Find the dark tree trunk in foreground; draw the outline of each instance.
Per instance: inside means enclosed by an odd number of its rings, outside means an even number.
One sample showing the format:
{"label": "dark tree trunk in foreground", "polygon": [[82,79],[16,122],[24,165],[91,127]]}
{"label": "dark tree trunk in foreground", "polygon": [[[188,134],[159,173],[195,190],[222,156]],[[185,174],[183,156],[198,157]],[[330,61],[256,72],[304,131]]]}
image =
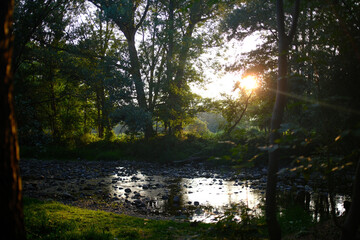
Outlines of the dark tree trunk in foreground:
{"label": "dark tree trunk in foreground", "polygon": [[352,203],[349,211],[346,217],[346,219],[342,229],[342,233],[341,240],[351,240],[356,239],[356,235],[360,224],[360,217],[359,219],[360,213],[360,159],[357,164],[356,172],[353,187],[352,199]]}
{"label": "dark tree trunk in foreground", "polygon": [[278,36],[278,47],[279,45],[278,54],[278,73],[276,97],[275,105],[274,105],[271,122],[271,130],[269,144],[270,144],[268,168],[268,174],[266,192],[266,222],[267,222],[270,239],[274,240],[281,239],[281,230],[277,218],[276,190],[278,165],[279,160],[278,151],[276,145],[276,140],[280,138],[279,129],[281,124],[286,103],[287,84],[288,54],[290,45],[296,29],[299,11],[299,4],[300,0],[296,0],[291,29],[288,36],[285,31],[285,22],[283,4],[283,0],[277,0],[276,5]]}
{"label": "dark tree trunk in foreground", "polygon": [[21,182],[18,165],[19,157],[19,151],[17,139],[16,124],[15,125],[13,102],[13,88],[11,62],[13,45],[12,28],[12,18],[14,3],[12,0],[2,0],[0,6],[0,77],[1,105],[0,114],[1,118],[0,135],[0,147],[1,145],[0,166],[0,216],[1,220],[0,225],[0,229],[1,235],[10,239],[25,239],[25,233],[23,219],[21,187]]}

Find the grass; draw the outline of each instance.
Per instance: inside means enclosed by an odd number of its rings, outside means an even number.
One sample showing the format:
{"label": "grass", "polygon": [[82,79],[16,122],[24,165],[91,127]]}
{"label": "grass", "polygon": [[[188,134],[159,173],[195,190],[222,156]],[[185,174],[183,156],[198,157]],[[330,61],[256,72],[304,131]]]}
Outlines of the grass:
{"label": "grass", "polygon": [[152,220],[133,217],[125,215],[120,215],[102,211],[89,210],[62,204],[57,202],[49,201],[44,202],[32,199],[25,199],[24,208],[26,230],[28,239],[186,239],[196,238],[205,239],[209,239],[213,238],[209,235],[209,225],[205,224],[195,224],[170,221]]}
{"label": "grass", "polygon": [[264,230],[266,227],[261,219],[247,217],[244,221],[240,222],[233,221],[232,215],[227,216],[215,224],[208,224],[196,222],[181,222],[165,220],[153,220],[117,214],[96,210],[90,210],[66,205],[53,201],[42,201],[26,198],[24,203],[25,226],[27,234],[27,239],[64,239],[68,240],[87,239],[101,240],[116,239],[267,239],[266,234]]}
{"label": "grass", "polygon": [[[46,239],[50,240],[55,239],[97,239],[101,240],[116,239],[268,239],[264,217],[259,216],[257,217],[247,214],[246,208],[242,208],[241,213],[242,222],[235,221],[233,214],[228,214],[216,223],[212,224],[183,222],[164,220],[153,220],[96,210],[90,210],[72,206],[65,205],[54,201],[42,201],[34,199],[24,198],[24,205],[25,225],[28,239]],[[283,210],[279,220],[284,236],[293,236],[302,233],[307,233],[315,224],[312,220],[310,215],[304,211],[301,207],[293,206],[288,209]]]}

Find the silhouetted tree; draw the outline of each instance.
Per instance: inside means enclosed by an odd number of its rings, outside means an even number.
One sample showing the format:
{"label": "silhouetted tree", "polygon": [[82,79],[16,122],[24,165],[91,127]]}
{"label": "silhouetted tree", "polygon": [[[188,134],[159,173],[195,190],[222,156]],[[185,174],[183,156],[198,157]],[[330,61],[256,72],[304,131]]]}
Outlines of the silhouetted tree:
{"label": "silhouetted tree", "polygon": [[277,213],[276,196],[277,177],[279,156],[278,155],[278,150],[276,147],[276,142],[280,137],[278,130],[280,127],[282,120],[286,103],[287,82],[288,68],[288,59],[289,49],[297,27],[297,22],[299,14],[299,4],[300,0],[295,0],[295,5],[290,32],[287,35],[285,28],[285,20],[283,4],[283,0],[277,0],[276,5],[277,24],[278,36],[278,72],[276,98],[271,121],[270,143],[268,170],[268,174],[266,192],[266,220],[268,227],[270,239],[281,239],[281,230],[277,220],[276,211]]}
{"label": "silhouetted tree", "polygon": [[1,148],[0,163],[0,216],[1,220],[0,224],[1,234],[9,239],[25,239],[25,234],[23,218],[21,184],[18,164],[19,158],[19,151],[17,139],[17,134],[13,104],[13,83],[11,62],[13,47],[12,25],[13,25],[12,19],[14,4],[14,0],[3,0],[0,5],[0,79],[1,103],[0,110],[1,114],[0,143]]}

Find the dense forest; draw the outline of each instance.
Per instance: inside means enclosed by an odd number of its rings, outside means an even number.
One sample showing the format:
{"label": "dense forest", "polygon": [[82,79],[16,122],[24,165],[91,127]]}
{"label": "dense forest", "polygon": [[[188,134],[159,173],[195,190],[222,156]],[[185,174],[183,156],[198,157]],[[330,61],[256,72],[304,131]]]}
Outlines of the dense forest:
{"label": "dense forest", "polygon": [[[20,175],[24,175],[24,184],[35,178],[25,170],[37,167],[40,161],[45,166],[54,161],[78,166],[96,163],[111,166],[116,162],[123,162],[128,168],[149,164],[166,170],[175,166],[201,169],[196,172],[205,175],[203,168],[230,173],[231,182],[243,172],[253,171],[252,177],[260,172],[265,184],[262,190],[261,216],[244,214],[244,206],[240,206],[235,214],[224,211],[225,217],[209,226],[195,221],[184,227],[190,229],[195,225],[202,231],[184,236],[174,235],[123,235],[118,239],[145,238],[212,239],[280,239],[300,239],[320,227],[337,229],[322,236],[313,234],[309,239],[359,239],[360,208],[360,1],[354,0],[286,0],[86,0],[10,0],[1,2],[1,93],[3,97],[1,131],[1,189],[8,197],[1,199],[2,222],[10,222],[0,228],[15,239],[40,239],[42,235],[46,239],[95,239],[90,236],[51,235],[51,230],[35,224],[39,216],[30,219],[30,208],[35,200],[24,186],[25,214],[23,214],[22,191]],[[325,194],[328,216],[320,221],[314,216],[307,227],[304,222],[290,230],[282,220],[290,206],[284,204],[282,182],[292,182],[291,202],[299,199],[300,191],[295,189],[300,181],[307,195]],[[212,76],[209,72],[234,74],[232,92],[222,92],[220,97],[199,95],[195,89],[210,87],[212,82],[224,81],[220,74]],[[335,198],[340,195],[345,197],[343,213],[337,212]],[[181,200],[170,194],[161,197],[176,205]],[[244,43],[255,38],[250,49],[244,49]],[[302,213],[315,216],[308,205]],[[105,235],[101,239],[118,238],[102,230]],[[305,196],[301,204],[311,204]],[[138,193],[136,208],[141,204]],[[181,228],[174,225],[171,229]]]}

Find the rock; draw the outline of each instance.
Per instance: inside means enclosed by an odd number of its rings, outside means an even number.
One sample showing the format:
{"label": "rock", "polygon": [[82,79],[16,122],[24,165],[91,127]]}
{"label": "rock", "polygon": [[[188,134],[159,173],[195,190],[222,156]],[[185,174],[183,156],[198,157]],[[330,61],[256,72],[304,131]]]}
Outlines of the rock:
{"label": "rock", "polygon": [[179,203],[180,201],[180,197],[178,196],[174,196],[173,201],[175,203]]}
{"label": "rock", "polygon": [[197,206],[199,206],[199,202],[198,201],[194,201],[194,205]]}
{"label": "rock", "polygon": [[139,180],[139,178],[135,176],[133,176],[132,178],[131,176],[131,181],[135,181]]}
{"label": "rock", "polygon": [[93,190],[93,186],[89,185],[88,185],[84,187],[83,190]]}
{"label": "rock", "polygon": [[72,195],[71,194],[67,192],[64,192],[60,195],[64,198],[70,200],[74,200],[74,201],[78,199]]}
{"label": "rock", "polygon": [[131,193],[133,191],[129,188],[126,188],[124,191],[127,193]]}

